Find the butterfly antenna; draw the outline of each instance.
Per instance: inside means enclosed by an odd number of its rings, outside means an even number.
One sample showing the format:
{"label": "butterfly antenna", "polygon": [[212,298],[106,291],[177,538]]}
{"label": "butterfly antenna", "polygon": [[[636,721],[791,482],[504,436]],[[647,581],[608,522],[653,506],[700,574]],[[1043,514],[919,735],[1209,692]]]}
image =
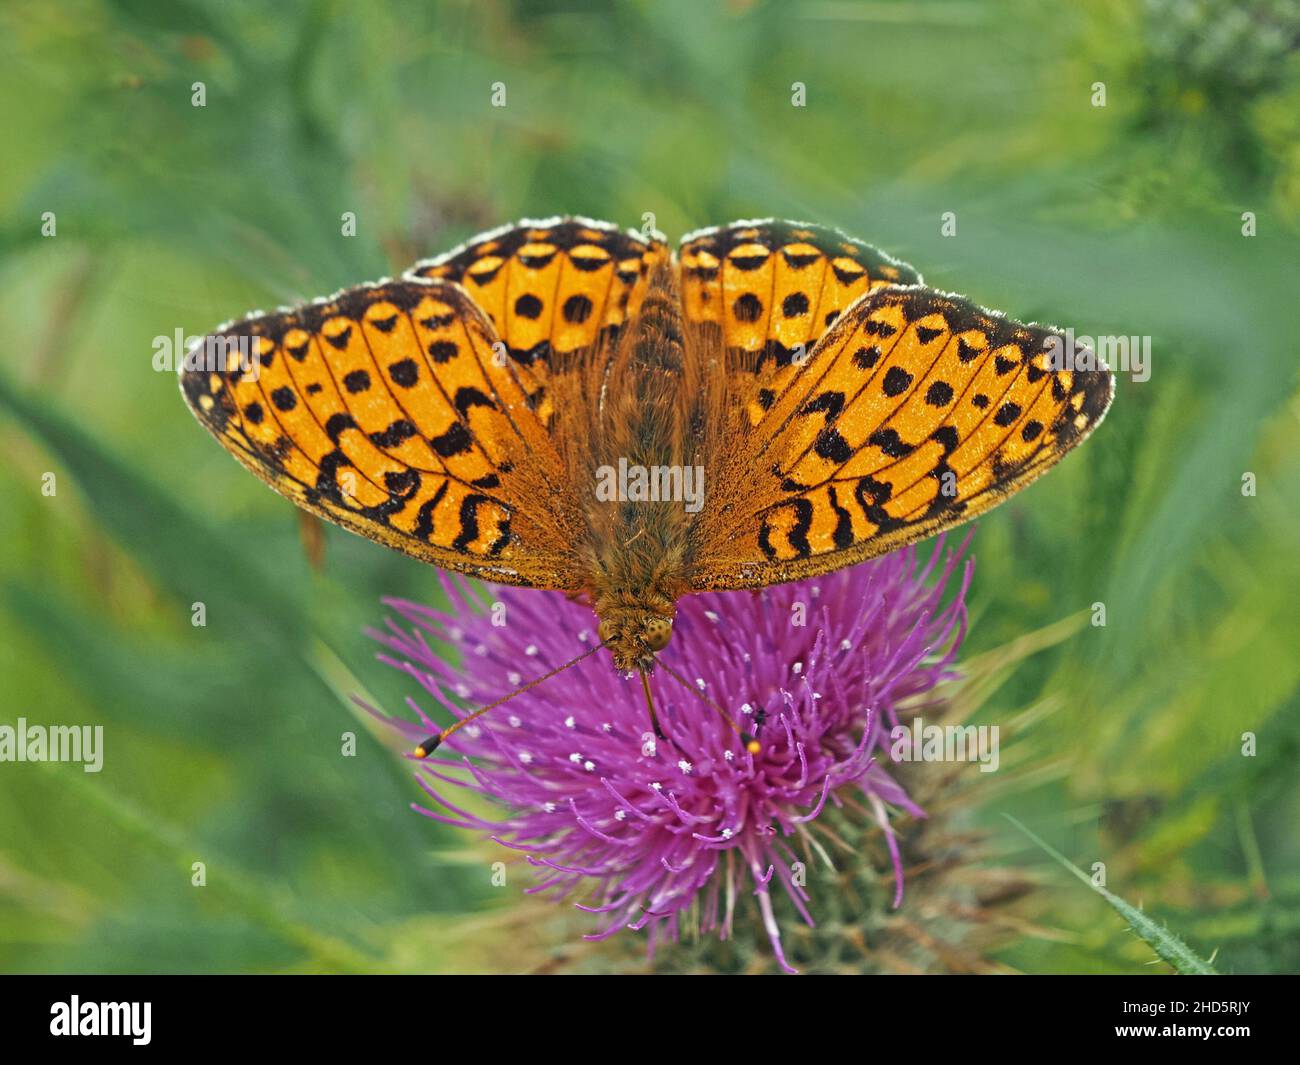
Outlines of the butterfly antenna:
{"label": "butterfly antenna", "polygon": [[603,641],[565,664],[554,669],[518,688],[507,695],[479,709],[460,719],[447,728],[431,736],[420,744],[413,753],[418,758],[423,759],[428,757],[445,741],[462,727],[508,701],[581,662],[607,645]]}
{"label": "butterfly antenna", "polygon": [[741,729],[724,708],[666,663],[660,660],[657,664],[663,668],[672,678],[715,710],[738,735],[741,739],[749,753],[756,755],[760,753],[762,749],[761,745],[754,735]]}

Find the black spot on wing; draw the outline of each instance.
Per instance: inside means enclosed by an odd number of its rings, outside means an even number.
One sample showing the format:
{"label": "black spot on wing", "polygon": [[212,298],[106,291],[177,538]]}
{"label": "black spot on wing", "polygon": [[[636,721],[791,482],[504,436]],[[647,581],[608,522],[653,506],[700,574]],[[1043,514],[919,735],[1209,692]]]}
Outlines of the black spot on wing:
{"label": "black spot on wing", "polygon": [[995,424],[1001,427],[1006,427],[1014,423],[1021,414],[1021,408],[1017,403],[1008,401],[1001,406],[996,413],[993,420]]}
{"label": "black spot on wing", "polygon": [[577,294],[566,298],[562,311],[565,321],[574,324],[580,324],[586,321],[593,308],[592,301],[585,295]]}
{"label": "black spot on wing", "polygon": [[926,393],[925,400],[928,405],[936,407],[943,407],[951,402],[954,394],[951,385],[941,380],[936,380],[929,387]]}
{"label": "black spot on wing", "polygon": [[945,454],[951,454],[957,447],[959,443],[959,435],[955,426],[949,424],[940,426],[932,433],[930,438],[939,442],[944,449]]}
{"label": "black spot on wing", "polygon": [[817,455],[826,460],[841,464],[847,462],[852,455],[852,450],[847,440],[835,429],[830,426],[821,430],[815,440],[814,449]]}
{"label": "black spot on wing", "polygon": [[424,502],[417,513],[417,521],[414,531],[414,535],[422,540],[429,541],[434,531],[434,513],[437,506],[446,494],[448,481],[444,479],[432,497]]}
{"label": "black spot on wing", "polygon": [[480,536],[478,517],[478,510],[482,504],[489,502],[488,498],[479,494],[472,493],[465,496],[462,501],[459,513],[460,532],[452,544],[452,548],[457,551],[463,551]]}
{"label": "black spot on wing", "polygon": [[404,388],[413,387],[418,381],[419,371],[417,363],[413,359],[407,358],[390,364],[388,368],[390,377],[395,383]]}
{"label": "black spot on wing", "polygon": [[454,398],[454,406],[463,417],[472,408],[478,406],[486,407],[490,409],[496,409],[496,403],[478,388],[471,386],[463,386],[458,389]]}
{"label": "black spot on wing", "polygon": [[868,439],[868,444],[879,448],[888,456],[896,459],[905,457],[914,450],[913,446],[903,441],[896,430],[892,428],[876,430]]}
{"label": "black spot on wing", "polygon": [[389,471],[384,474],[385,487],[393,497],[399,501],[404,501],[416,492],[420,486],[421,480],[418,472],[411,469],[396,471]]}
{"label": "black spot on wing", "polygon": [[351,414],[339,412],[330,416],[324,427],[327,434],[336,445],[341,435],[345,430],[358,428]]}
{"label": "black spot on wing", "polygon": [[902,524],[898,519],[894,518],[883,508],[892,495],[892,486],[887,482],[880,481],[868,476],[859,479],[854,491],[855,499],[867,518],[878,527],[878,532],[886,532]]}
{"label": "black spot on wing", "polygon": [[843,409],[845,402],[844,392],[829,390],[821,393],[804,405],[801,412],[805,414],[825,413],[825,420],[828,425],[836,419]]}
{"label": "black spot on wing", "polygon": [[833,542],[836,548],[841,550],[851,546],[854,541],[852,526],[852,520],[850,512],[839,503],[834,484],[828,487],[830,504],[837,517],[836,527],[833,533]]}
{"label": "black spot on wing", "polygon": [[417,429],[413,423],[406,419],[397,419],[384,430],[370,434],[369,438],[374,445],[383,448],[396,447],[406,440],[416,435]]}
{"label": "black spot on wing", "polygon": [[539,319],[543,309],[542,301],[534,294],[524,294],[516,299],[514,309],[516,314],[520,317],[532,320]]}
{"label": "black spot on wing", "polygon": [[508,352],[512,359],[524,366],[531,366],[537,362],[545,363],[549,362],[552,350],[549,339],[544,339],[528,348],[509,347]]}
{"label": "black spot on wing", "polygon": [[782,315],[787,318],[804,316],[809,310],[809,300],[803,292],[795,292],[785,297],[782,304]]}
{"label": "black spot on wing", "polygon": [[899,366],[892,366],[885,375],[882,385],[882,389],[885,395],[892,397],[899,395],[906,391],[911,384],[914,376]]}
{"label": "black spot on wing", "polygon": [[756,322],[762,314],[763,306],[760,300],[753,293],[745,293],[734,300],[733,311],[737,320],[748,323]]}
{"label": "black spot on wing", "polygon": [[792,501],[791,505],[795,514],[795,524],[788,534],[789,543],[800,557],[808,557],[811,553],[811,547],[807,535],[812,523],[814,509],[810,500],[803,498]]}
{"label": "black spot on wing", "polygon": [[352,326],[348,326],[333,335],[324,335],[327,342],[337,350],[344,350],[348,345],[352,331]]}
{"label": "black spot on wing", "polygon": [[857,348],[852,360],[857,368],[863,370],[872,369],[880,359],[882,352],[878,345],[870,345]]}
{"label": "black spot on wing", "polygon": [[445,432],[437,437],[431,438],[429,442],[435,453],[444,459],[470,451],[472,445],[472,439],[470,433],[463,424],[458,421],[453,423]]}
{"label": "black spot on wing", "polygon": [[350,461],[342,451],[336,449],[323,456],[320,462],[314,489],[308,491],[308,500],[313,501],[324,499],[339,505],[344,505],[342,492],[337,479],[339,469],[352,466]]}

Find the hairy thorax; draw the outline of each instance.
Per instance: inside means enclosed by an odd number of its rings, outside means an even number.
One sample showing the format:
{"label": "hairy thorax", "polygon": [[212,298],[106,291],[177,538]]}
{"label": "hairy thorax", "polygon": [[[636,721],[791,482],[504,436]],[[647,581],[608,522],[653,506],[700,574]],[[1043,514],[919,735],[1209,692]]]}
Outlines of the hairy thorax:
{"label": "hairy thorax", "polygon": [[631,595],[613,594],[596,603],[596,613],[600,619],[599,636],[611,652],[616,669],[625,672],[640,670],[648,672],[653,669],[655,654],[665,648],[671,638],[675,601],[665,596],[655,595],[638,598]]}

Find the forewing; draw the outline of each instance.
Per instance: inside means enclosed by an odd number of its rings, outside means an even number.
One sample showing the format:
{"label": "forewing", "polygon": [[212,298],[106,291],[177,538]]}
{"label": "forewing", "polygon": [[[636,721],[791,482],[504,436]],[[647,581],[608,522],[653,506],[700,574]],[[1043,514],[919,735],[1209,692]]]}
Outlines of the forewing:
{"label": "forewing", "polygon": [[[495,333],[490,322],[456,284],[412,278],[359,287],[297,309],[250,317],[221,329],[188,354],[180,379],[183,395],[196,416],[236,458],[278,492],[307,509],[371,539],[437,565],[501,583],[571,589],[577,583],[570,555],[573,530],[564,526],[563,509],[547,505],[546,489],[560,491],[558,464],[510,359],[494,358]],[[520,482],[521,470],[528,470],[528,491]]]}

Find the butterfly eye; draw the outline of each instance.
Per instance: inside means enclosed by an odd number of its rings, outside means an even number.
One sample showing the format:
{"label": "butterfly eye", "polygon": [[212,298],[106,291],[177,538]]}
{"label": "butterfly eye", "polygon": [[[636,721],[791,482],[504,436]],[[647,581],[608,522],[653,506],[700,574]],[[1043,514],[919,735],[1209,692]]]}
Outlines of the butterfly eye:
{"label": "butterfly eye", "polygon": [[672,621],[665,618],[653,618],[645,624],[644,635],[647,646],[654,652],[661,651],[670,642],[672,634]]}

